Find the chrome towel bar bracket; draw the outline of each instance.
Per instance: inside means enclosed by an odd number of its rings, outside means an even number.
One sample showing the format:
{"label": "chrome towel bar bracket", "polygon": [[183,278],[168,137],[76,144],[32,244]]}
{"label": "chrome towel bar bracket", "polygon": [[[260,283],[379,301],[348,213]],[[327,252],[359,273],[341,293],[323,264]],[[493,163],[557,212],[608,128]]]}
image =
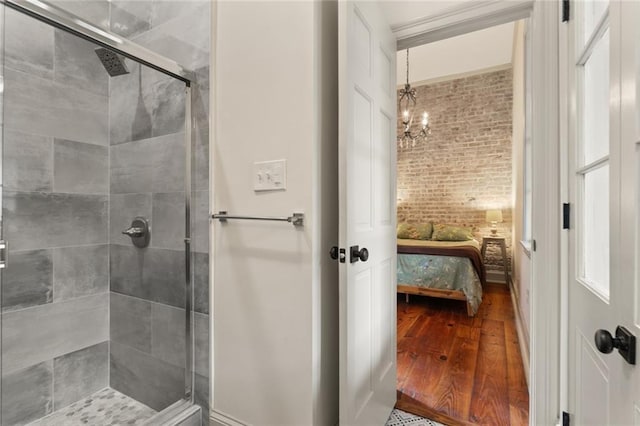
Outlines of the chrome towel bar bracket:
{"label": "chrome towel bar bracket", "polygon": [[275,217],[253,216],[248,216],[230,215],[225,211],[220,211],[216,214],[212,214],[210,218],[220,220],[221,222],[225,222],[228,220],[249,220],[268,221],[272,221],[287,222],[291,223],[295,226],[304,226],[304,213],[294,213],[290,216],[286,217]]}

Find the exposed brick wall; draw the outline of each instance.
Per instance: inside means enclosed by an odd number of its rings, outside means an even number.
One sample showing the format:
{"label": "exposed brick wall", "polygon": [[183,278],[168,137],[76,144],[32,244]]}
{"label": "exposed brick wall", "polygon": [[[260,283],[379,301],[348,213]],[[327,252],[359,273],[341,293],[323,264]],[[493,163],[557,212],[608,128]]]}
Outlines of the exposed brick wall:
{"label": "exposed brick wall", "polygon": [[[429,111],[431,132],[427,143],[407,148],[398,148],[398,221],[447,223],[472,227],[475,236],[480,242],[482,236],[489,234],[490,225],[485,222],[485,213],[487,209],[501,208],[504,222],[498,225],[498,234],[506,239],[509,265],[511,264],[512,196],[512,71],[507,69],[417,87],[417,112]],[[486,262],[488,270],[502,268],[501,255],[497,246],[489,246]],[[401,123],[398,119],[398,131],[401,132]]]}

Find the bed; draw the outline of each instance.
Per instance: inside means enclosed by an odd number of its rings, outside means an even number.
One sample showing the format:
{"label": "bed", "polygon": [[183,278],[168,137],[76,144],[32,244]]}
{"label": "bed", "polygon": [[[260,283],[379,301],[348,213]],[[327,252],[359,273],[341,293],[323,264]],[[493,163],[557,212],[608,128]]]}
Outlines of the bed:
{"label": "bed", "polygon": [[400,293],[435,297],[467,301],[467,312],[470,317],[475,315],[482,300],[482,286],[485,282],[485,270],[480,251],[480,245],[476,240],[460,241],[441,241],[397,239],[398,259],[397,276],[398,285],[397,292]]}

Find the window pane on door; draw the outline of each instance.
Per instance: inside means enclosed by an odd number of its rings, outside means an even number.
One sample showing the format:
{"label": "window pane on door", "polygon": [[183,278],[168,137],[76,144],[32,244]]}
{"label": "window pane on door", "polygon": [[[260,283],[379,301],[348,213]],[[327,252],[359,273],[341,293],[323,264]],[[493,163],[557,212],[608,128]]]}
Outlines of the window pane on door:
{"label": "window pane on door", "polygon": [[607,164],[585,174],[584,179],[583,232],[583,251],[584,279],[589,286],[607,299],[609,295],[609,165]]}
{"label": "window pane on door", "polygon": [[584,40],[583,44],[585,44],[589,39],[596,26],[601,19],[603,14],[607,8],[609,2],[600,0],[587,0],[583,2],[584,20],[583,19],[584,26],[583,28]]}
{"label": "window pane on door", "polygon": [[601,39],[595,45],[591,55],[584,66],[583,93],[583,118],[582,134],[583,146],[583,164],[585,165],[607,155],[609,151],[609,101],[610,97],[609,72],[609,31],[607,30]]}

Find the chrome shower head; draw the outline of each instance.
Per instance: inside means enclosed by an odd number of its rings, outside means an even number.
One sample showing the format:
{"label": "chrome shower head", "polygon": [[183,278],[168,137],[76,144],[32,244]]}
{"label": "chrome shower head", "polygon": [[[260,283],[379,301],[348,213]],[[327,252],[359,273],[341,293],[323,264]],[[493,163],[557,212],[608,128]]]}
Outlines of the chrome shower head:
{"label": "chrome shower head", "polygon": [[122,75],[130,73],[129,72],[124,63],[124,58],[117,54],[111,50],[104,48],[96,48],[95,52],[104,67],[110,76],[117,76]]}

